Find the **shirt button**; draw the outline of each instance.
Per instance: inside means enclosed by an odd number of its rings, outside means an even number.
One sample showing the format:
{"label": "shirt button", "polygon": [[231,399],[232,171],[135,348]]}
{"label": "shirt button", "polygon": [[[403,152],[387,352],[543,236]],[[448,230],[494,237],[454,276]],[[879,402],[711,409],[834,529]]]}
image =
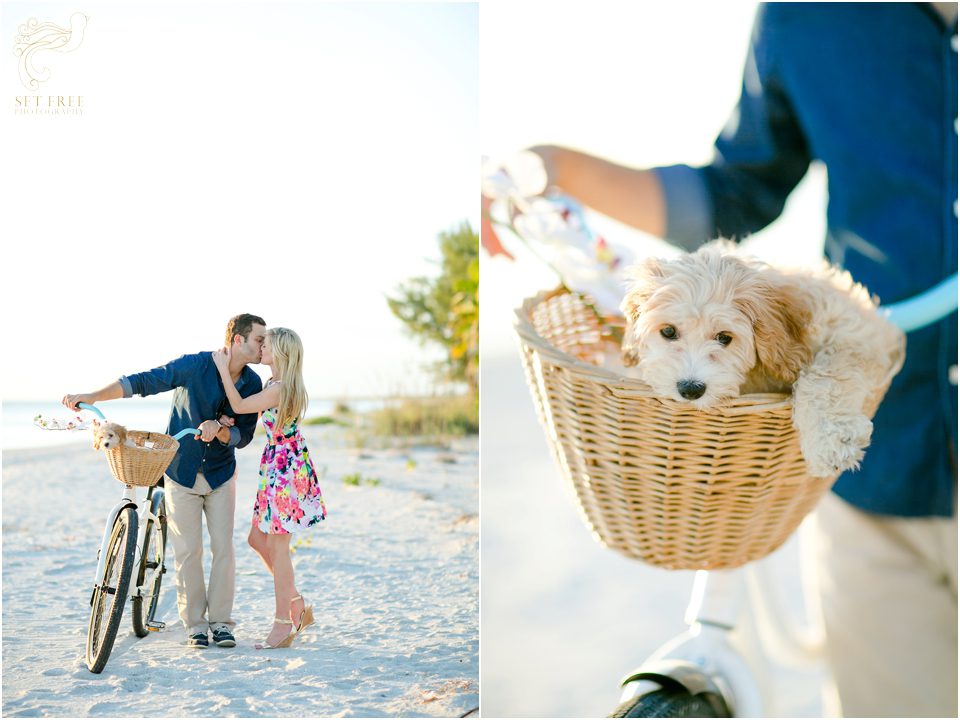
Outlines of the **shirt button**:
{"label": "shirt button", "polygon": [[958,214],[958,206],[956,198],[953,203],[953,213],[956,218]]}
{"label": "shirt button", "polygon": [[956,35],[952,36],[950,41],[952,50],[956,52],[958,49],[958,40]]}
{"label": "shirt button", "polygon": [[948,373],[949,381],[953,386],[958,384],[958,365],[951,365]]}

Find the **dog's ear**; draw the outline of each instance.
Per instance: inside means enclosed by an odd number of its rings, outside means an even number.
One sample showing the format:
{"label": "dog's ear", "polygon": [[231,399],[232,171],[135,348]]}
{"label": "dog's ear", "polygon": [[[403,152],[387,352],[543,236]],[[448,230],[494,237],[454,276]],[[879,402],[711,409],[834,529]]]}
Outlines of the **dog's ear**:
{"label": "dog's ear", "polygon": [[632,322],[637,318],[642,307],[648,300],[658,286],[658,280],[662,279],[665,275],[664,269],[659,260],[655,258],[648,258],[640,263],[626,268],[624,273],[629,282],[628,290],[620,306],[620,310],[626,318],[628,323]]}
{"label": "dog's ear", "polygon": [[638,351],[639,339],[636,333],[635,324],[629,321],[625,327],[624,333],[621,345],[621,356],[622,362],[625,367],[635,367],[639,362],[639,355]]}
{"label": "dog's ear", "polygon": [[626,319],[626,323],[622,345],[622,359],[625,366],[630,367],[637,365],[640,360],[637,353],[639,341],[635,327],[642,309],[658,286],[658,280],[663,278],[665,274],[660,261],[655,258],[648,258],[642,262],[626,269],[625,274],[630,282],[627,292],[619,308]]}
{"label": "dog's ear", "polygon": [[759,278],[753,278],[734,296],[734,302],[752,321],[757,359],[767,375],[786,383],[792,384],[797,380],[800,370],[811,361],[812,354],[808,341],[808,326],[812,317],[812,311],[807,297],[800,289],[781,283],[768,282]]}

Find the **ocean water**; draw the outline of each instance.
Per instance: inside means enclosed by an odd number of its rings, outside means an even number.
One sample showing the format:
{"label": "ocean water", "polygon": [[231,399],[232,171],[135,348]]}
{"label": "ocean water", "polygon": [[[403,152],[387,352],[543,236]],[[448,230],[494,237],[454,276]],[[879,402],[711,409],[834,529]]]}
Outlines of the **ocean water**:
{"label": "ocean water", "polygon": [[[2,404],[2,436],[0,440],[4,449],[43,447],[67,444],[84,444],[92,442],[90,430],[47,430],[36,426],[33,421],[37,415],[67,421],[76,415],[59,403],[46,401],[26,402],[4,402]],[[133,398],[97,403],[98,407],[108,420],[117,422],[131,429],[164,431],[167,425],[172,393],[165,393],[147,398]],[[331,414],[338,400],[318,398],[311,399],[305,417],[313,417]],[[355,412],[364,412],[383,406],[383,401],[374,399],[342,400]],[[90,412],[83,412],[81,417],[90,417]]]}

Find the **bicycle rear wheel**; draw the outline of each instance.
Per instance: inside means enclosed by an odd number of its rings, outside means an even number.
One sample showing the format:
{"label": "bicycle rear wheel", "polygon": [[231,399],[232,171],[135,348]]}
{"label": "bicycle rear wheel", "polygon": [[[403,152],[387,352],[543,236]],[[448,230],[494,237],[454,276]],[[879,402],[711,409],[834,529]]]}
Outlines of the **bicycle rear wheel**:
{"label": "bicycle rear wheel", "polygon": [[105,666],[111,652],[120,623],[133,571],[136,548],[138,519],[134,508],[126,507],[117,515],[107,547],[102,584],[94,590],[86,644],[86,663],[91,673],[100,673]]}
{"label": "bicycle rear wheel", "polygon": [[133,628],[136,636],[141,638],[149,634],[149,625],[155,618],[163,576],[166,572],[165,563],[165,550],[167,538],[167,518],[161,490],[154,491],[154,499],[160,492],[159,499],[153,502],[153,512],[158,521],[148,519],[140,552],[141,557],[136,579],[136,586],[142,589],[143,595],[133,598]]}
{"label": "bicycle rear wheel", "polygon": [[616,718],[710,718],[729,717],[729,713],[725,712],[722,700],[707,697],[708,693],[694,695],[683,688],[663,688],[631,699],[621,704],[609,717]]}

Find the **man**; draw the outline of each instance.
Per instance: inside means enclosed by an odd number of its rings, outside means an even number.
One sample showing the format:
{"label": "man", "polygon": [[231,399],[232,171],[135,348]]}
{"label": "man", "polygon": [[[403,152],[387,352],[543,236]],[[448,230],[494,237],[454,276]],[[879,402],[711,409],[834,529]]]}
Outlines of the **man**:
{"label": "man", "polygon": [[[827,165],[829,189],[827,255],[887,304],[921,293],[957,271],[957,3],[770,3],[759,8],[737,109],[717,140],[715,160],[703,167],[629,168],[565,148],[550,146],[532,148],[543,161],[551,184],[608,215],[691,250],[715,236],[740,239],[772,222],[814,158]],[[956,499],[957,415],[957,314],[948,317],[908,335],[906,362],[874,419],[873,441],[859,472],[843,474],[819,508],[821,587],[829,656],[845,716],[957,716],[957,528]],[[484,245],[492,255],[504,252],[486,224]]]}
{"label": "man", "polygon": [[[174,552],[179,615],[188,635],[188,646],[202,648],[209,645],[208,628],[219,647],[234,647],[232,611],[235,585],[235,559],[233,536],[236,495],[236,449],[244,447],[252,440],[257,421],[257,414],[238,415],[231,410],[210,351],[183,356],[152,370],[123,377],[95,392],[65,396],[62,404],[75,411],[79,402],[91,403],[134,396],[147,396],[175,389],[167,433],[173,435],[185,428],[195,428],[202,432],[198,440],[184,438],[166,473],[166,507]],[[262,391],[262,381],[247,364],[260,362],[266,328],[263,318],[243,313],[228,321],[225,344],[232,346],[229,373],[242,397],[246,397]],[[201,514],[205,514],[210,538],[211,560],[209,584],[204,586]]]}

